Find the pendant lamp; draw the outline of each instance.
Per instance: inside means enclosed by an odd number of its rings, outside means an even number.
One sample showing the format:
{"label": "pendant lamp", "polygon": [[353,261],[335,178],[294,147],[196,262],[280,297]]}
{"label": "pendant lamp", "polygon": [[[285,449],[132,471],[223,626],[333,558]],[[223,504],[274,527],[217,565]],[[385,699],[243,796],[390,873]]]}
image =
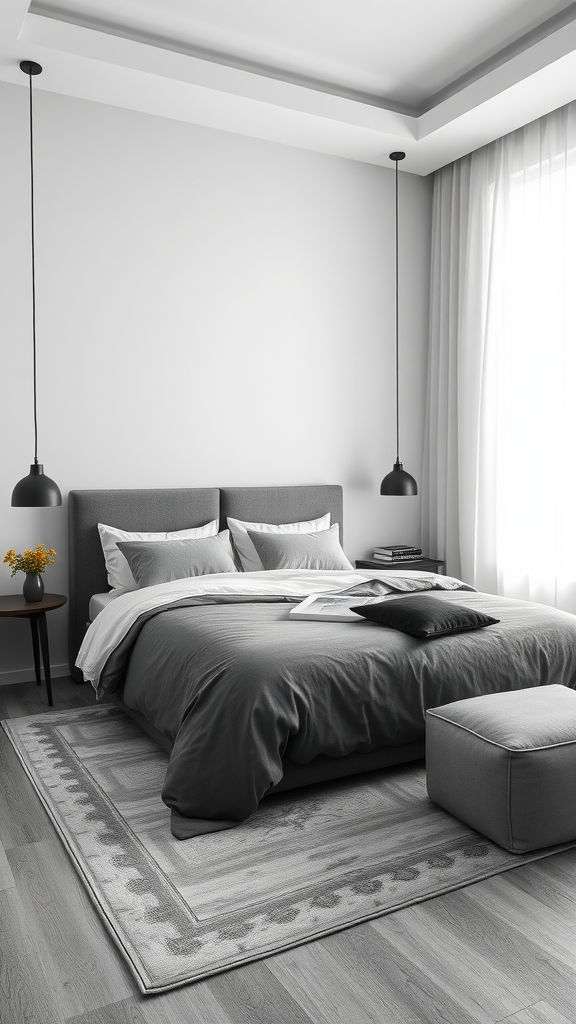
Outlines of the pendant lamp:
{"label": "pendant lamp", "polygon": [[37,451],[37,394],[36,371],[36,310],[35,287],[35,245],[34,222],[34,186],[32,77],[42,73],[42,66],[32,61],[22,61],[19,66],[22,72],[29,76],[29,115],[30,137],[30,185],[31,207],[31,257],[32,279],[32,329],[33,351],[33,396],[34,418],[34,461],[31,465],[29,474],[17,483],[12,494],[11,505],[19,507],[40,507],[62,505],[61,493],[56,483],[44,474],[43,465],[38,462]]}
{"label": "pendant lamp", "polygon": [[398,356],[399,352],[398,277],[398,239],[399,235],[398,226],[399,221],[398,212],[398,162],[406,157],[404,152],[394,152],[389,155],[391,160],[395,161],[396,166],[395,237],[395,261],[396,283],[395,293],[396,313],[396,334],[395,351],[396,387],[396,461],[391,472],[383,478],[380,488],[380,494],[394,496],[409,496],[417,494],[417,484],[414,478],[404,470],[399,455],[399,375]]}

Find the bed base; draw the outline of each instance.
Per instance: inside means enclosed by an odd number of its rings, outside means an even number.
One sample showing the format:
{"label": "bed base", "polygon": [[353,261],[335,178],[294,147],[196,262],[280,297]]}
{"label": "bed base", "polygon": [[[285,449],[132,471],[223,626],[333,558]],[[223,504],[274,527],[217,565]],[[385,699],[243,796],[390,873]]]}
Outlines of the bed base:
{"label": "bed base", "polygon": [[[354,753],[338,758],[333,758],[320,754],[307,764],[300,764],[287,758],[283,759],[283,776],[280,782],[264,795],[270,796],[280,792],[303,787],[424,758],[425,752],[425,742],[424,740],[393,747],[384,747],[365,753]],[[115,692],[106,696],[170,755],[173,743],[138,711],[127,706]]]}

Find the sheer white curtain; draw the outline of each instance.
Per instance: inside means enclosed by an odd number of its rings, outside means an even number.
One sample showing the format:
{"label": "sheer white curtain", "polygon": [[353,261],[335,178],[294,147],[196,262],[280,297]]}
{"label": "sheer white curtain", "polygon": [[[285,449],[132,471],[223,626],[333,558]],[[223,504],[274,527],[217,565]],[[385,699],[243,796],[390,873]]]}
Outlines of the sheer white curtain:
{"label": "sheer white curtain", "polygon": [[570,104],[437,172],[434,192],[427,423],[422,489],[422,535],[424,548],[447,559],[447,571],[488,592],[544,602],[576,613],[576,104]]}

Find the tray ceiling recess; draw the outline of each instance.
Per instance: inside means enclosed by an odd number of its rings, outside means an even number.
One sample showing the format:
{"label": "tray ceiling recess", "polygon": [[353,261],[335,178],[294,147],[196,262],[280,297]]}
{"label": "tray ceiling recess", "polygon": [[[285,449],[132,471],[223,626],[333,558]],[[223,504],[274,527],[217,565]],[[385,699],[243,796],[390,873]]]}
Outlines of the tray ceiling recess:
{"label": "tray ceiling recess", "polygon": [[24,87],[19,60],[35,60],[45,68],[37,88],[388,167],[391,150],[406,152],[403,170],[424,175],[576,98],[576,3],[554,3],[549,0],[486,0],[481,4],[463,4],[461,0],[409,0],[396,6],[376,0],[267,0],[145,0],[63,0],[59,3],[2,0],[0,7],[0,80]]}

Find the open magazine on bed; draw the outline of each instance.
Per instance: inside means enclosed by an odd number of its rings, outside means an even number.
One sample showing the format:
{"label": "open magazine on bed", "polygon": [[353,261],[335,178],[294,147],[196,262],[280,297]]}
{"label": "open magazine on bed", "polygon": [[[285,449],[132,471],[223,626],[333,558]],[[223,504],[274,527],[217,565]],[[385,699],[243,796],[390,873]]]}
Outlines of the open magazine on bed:
{"label": "open magazine on bed", "polygon": [[290,610],[289,617],[295,619],[304,619],[338,621],[365,621],[357,612],[352,611],[352,607],[381,601],[383,596],[373,597],[343,596],[327,593],[325,594],[313,594]]}

